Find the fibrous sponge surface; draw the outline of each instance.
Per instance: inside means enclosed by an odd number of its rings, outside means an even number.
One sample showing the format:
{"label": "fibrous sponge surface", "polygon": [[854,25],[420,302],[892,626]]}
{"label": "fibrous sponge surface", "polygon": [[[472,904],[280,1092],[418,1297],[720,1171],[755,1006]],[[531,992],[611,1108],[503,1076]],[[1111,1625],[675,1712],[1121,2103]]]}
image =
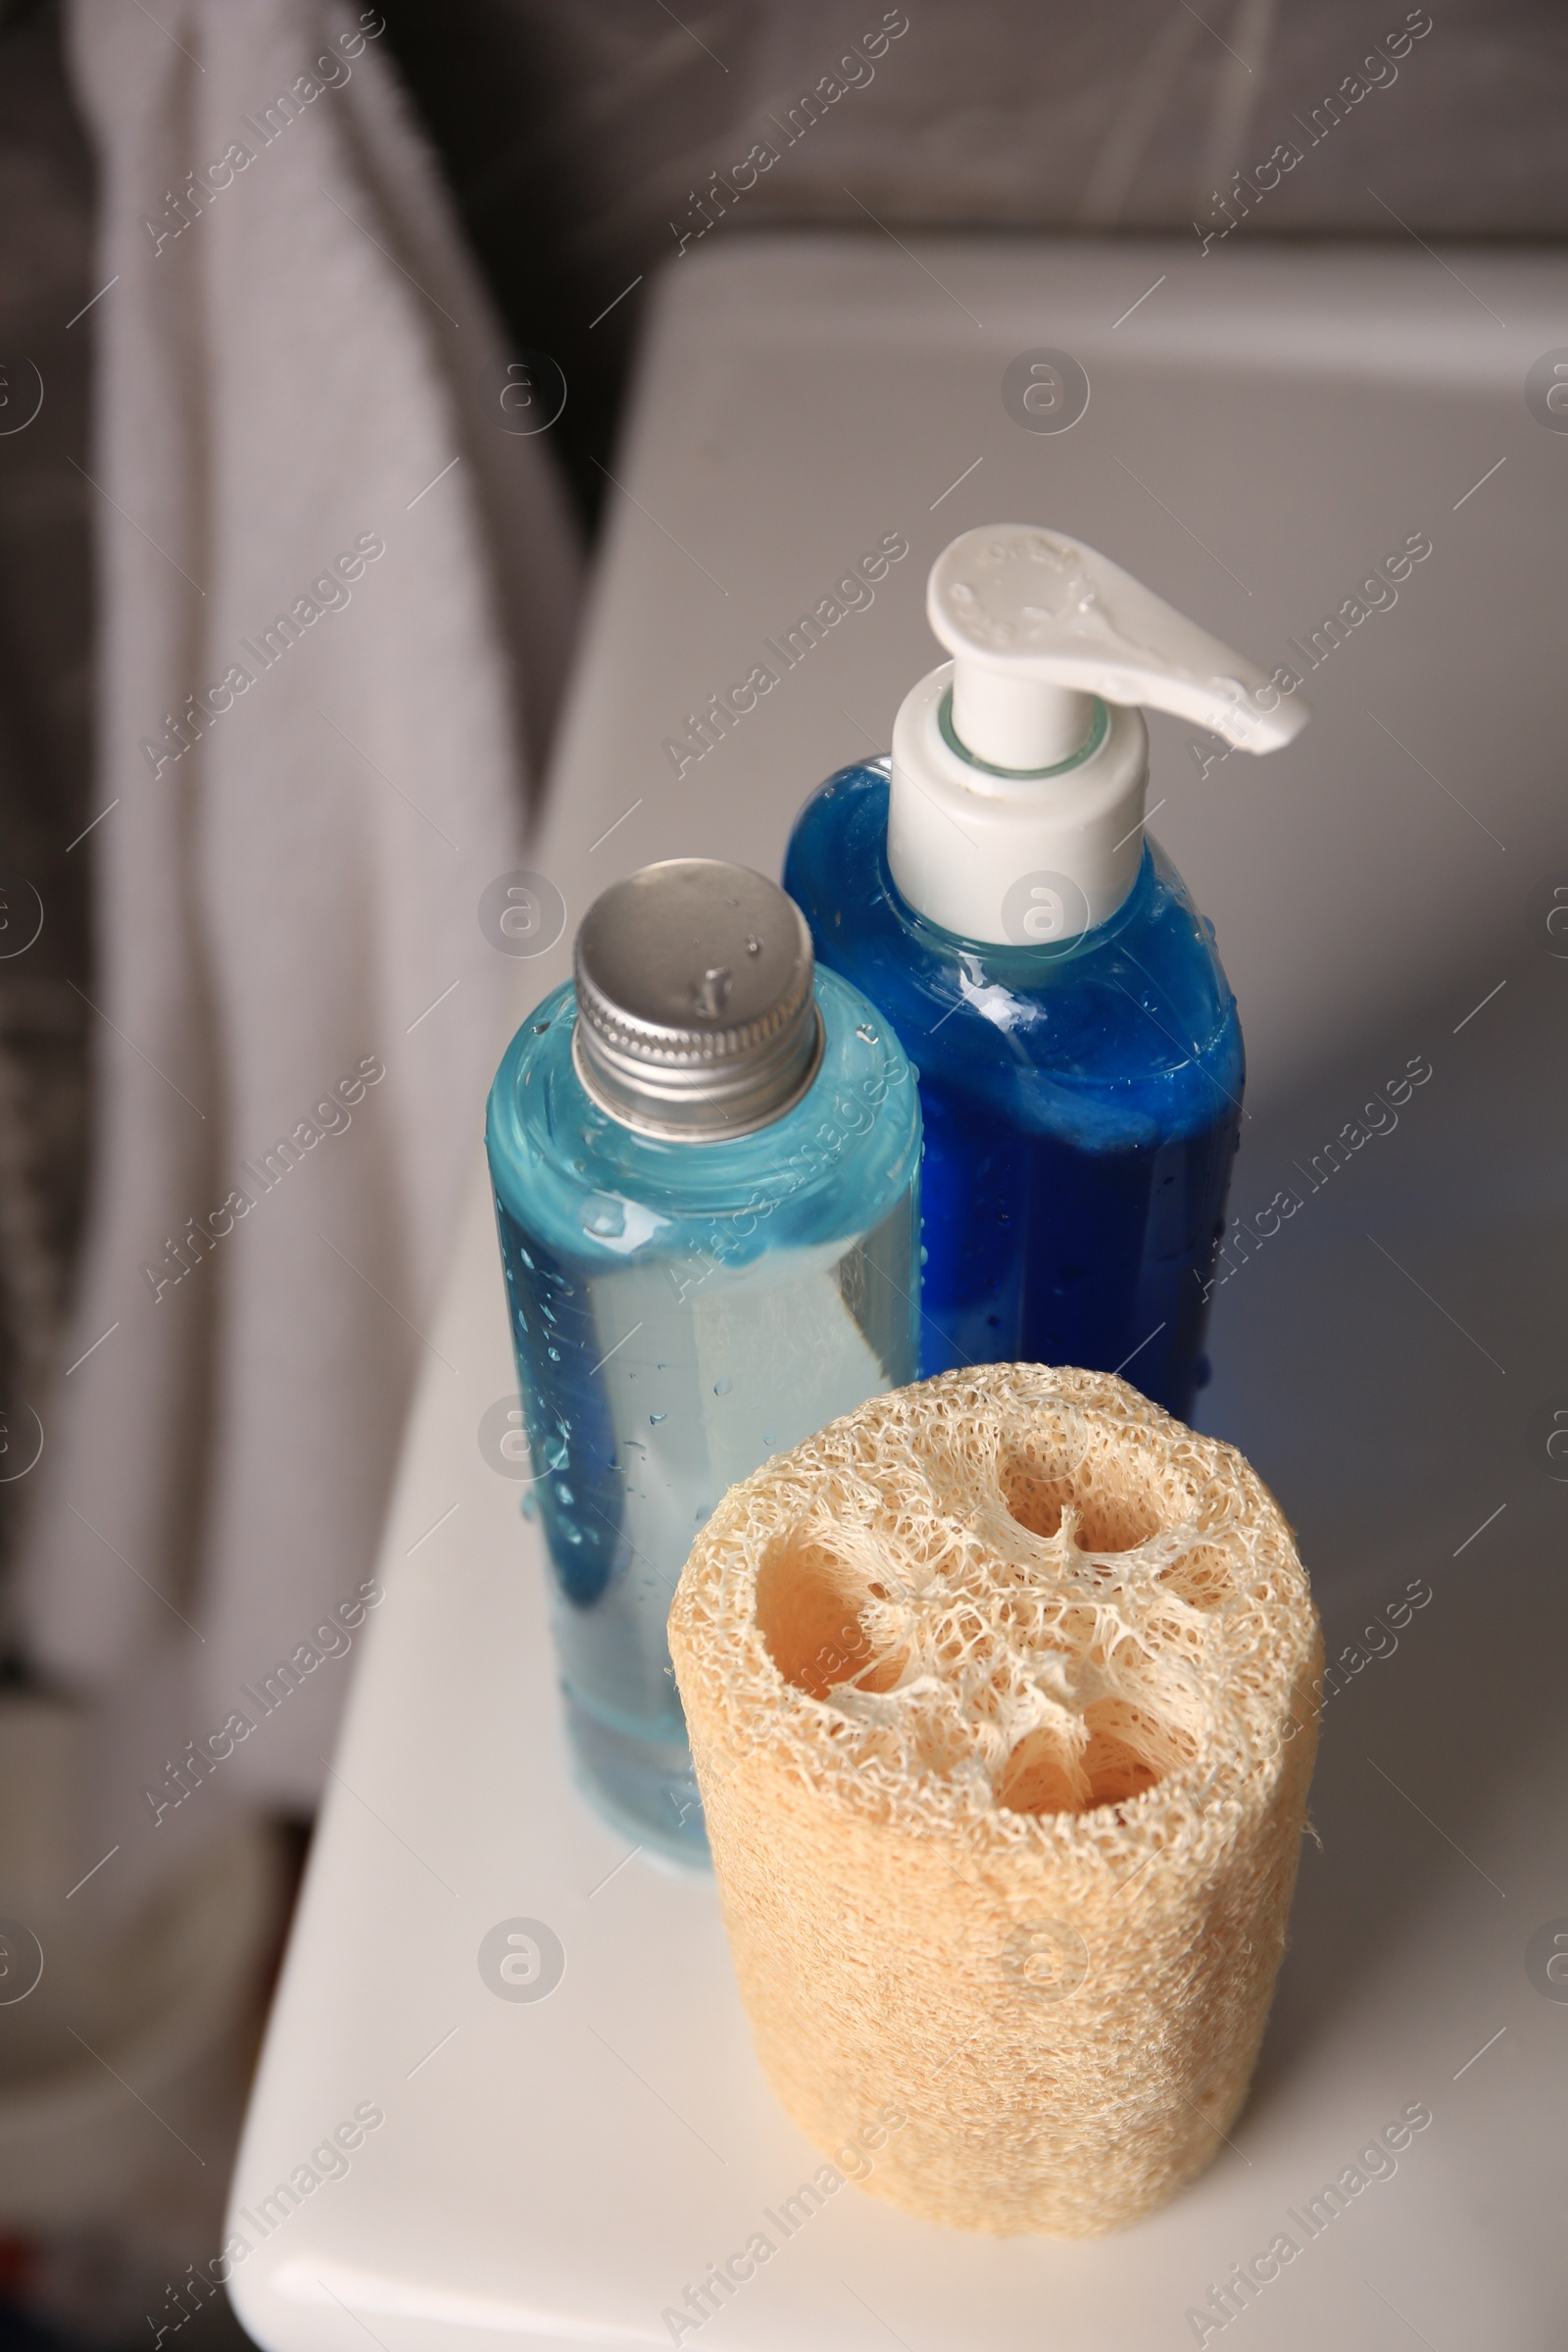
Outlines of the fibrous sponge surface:
{"label": "fibrous sponge surface", "polygon": [[865,2185],[927,2217],[991,2230],[1095,2231],[1147,2212],[1209,2159],[1245,2096],[1282,1948],[1315,1739],[1316,1615],[1289,1529],[1263,1486],[1233,1448],[1193,1434],[1113,1377],[1023,1364],[959,1371],[872,1400],[730,1491],[693,1547],[669,1628],[732,1947],[764,2069],[799,2123],[828,2149],[888,2103],[907,2117]]}

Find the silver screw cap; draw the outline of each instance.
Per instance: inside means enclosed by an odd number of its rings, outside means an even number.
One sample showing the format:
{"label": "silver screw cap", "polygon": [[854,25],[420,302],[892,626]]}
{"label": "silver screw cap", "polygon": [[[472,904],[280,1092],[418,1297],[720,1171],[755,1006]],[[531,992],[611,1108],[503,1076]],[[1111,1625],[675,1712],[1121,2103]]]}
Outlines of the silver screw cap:
{"label": "silver screw cap", "polygon": [[812,987],[813,959],[809,932],[801,911],[777,885],[747,868],[712,859],[685,858],[653,863],[602,893],[581,922],[573,954],[578,1011],[572,1051],[577,1074],[593,1099],[619,1121],[647,1134],[697,1143],[743,1135],[775,1121],[807,1092],[821,1059],[822,1034]]}

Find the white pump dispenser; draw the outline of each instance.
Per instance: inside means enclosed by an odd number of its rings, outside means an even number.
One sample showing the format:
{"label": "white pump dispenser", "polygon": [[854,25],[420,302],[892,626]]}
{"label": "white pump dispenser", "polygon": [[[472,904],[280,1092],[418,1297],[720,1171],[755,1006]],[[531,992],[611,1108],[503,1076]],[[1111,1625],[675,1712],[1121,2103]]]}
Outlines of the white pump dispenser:
{"label": "white pump dispenser", "polygon": [[1291,742],[1310,714],[1304,702],[1084,544],[1034,526],[1010,524],[972,529],[950,544],[931,568],[926,606],[932,629],[954,658],[921,680],[900,707],[893,741],[887,856],[894,880],[907,903],[942,928],[985,944],[1067,941],[1107,919],[1129,895],[1138,874],[1148,775],[1148,735],[1138,706],[1166,710],[1219,734],[1236,747],[1258,755]]}

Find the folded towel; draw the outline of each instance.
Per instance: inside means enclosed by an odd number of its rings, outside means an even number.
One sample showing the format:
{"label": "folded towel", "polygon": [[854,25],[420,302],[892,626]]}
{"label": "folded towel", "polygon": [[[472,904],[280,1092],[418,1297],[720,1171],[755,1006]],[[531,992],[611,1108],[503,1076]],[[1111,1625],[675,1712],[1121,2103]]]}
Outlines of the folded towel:
{"label": "folded towel", "polygon": [[405,1405],[423,1355],[457,1190],[477,1150],[487,1081],[517,1006],[518,965],[487,941],[476,915],[485,886],[518,864],[527,792],[564,666],[578,557],[543,438],[518,433],[503,344],[392,73],[380,17],[309,0],[165,0],[154,17],[120,0],[74,0],[73,68],[99,160],[100,254],[92,474],[99,575],[95,1166],[89,1230],[66,1375],[47,1426],[24,1579],[30,1639],[41,1663],[103,1697],[120,1762],[105,1838],[134,1812],[138,1850],[161,1844],[182,1787],[163,1774],[193,1740],[186,1816],[232,1796],[308,1806],[342,1697]]}

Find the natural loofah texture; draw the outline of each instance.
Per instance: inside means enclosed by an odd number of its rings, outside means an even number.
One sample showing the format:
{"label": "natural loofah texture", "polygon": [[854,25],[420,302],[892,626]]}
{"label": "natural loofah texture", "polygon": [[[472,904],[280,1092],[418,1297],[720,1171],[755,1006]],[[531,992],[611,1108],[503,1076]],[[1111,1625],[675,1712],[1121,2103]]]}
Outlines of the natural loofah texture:
{"label": "natural loofah texture", "polygon": [[988,2232],[1100,2233],[1152,2210],[1212,2158],[1245,2099],[1282,1952],[1315,1742],[1321,1640],[1304,1574],[1279,1508],[1239,1453],[1177,1423],[1113,1376],[999,1364],[952,1373],[870,1401],[731,1490],[696,1541],[668,1626],[733,1955],[763,2068],[794,2120],[829,2154],[884,2105],[906,2117],[864,2185],[921,2217]]}

